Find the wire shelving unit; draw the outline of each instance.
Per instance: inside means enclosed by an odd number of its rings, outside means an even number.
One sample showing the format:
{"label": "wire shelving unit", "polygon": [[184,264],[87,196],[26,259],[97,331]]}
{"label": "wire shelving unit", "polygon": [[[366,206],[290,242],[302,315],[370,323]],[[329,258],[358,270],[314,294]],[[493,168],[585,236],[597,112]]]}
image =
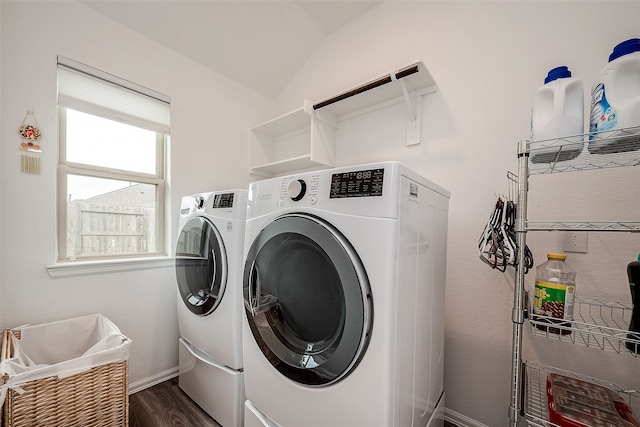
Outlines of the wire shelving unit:
{"label": "wire shelving unit", "polygon": [[[515,270],[514,302],[512,312],[513,333],[512,338],[511,391],[509,410],[510,427],[518,427],[522,418],[531,426],[555,426],[549,420],[546,390],[546,379],[550,372],[561,372],[557,369],[523,362],[522,343],[525,321],[528,321],[532,335],[608,351],[637,355],[640,345],[640,340],[628,335],[628,329],[632,307],[628,303],[592,298],[576,298],[573,322],[560,323],[555,319],[534,314],[528,305],[528,295],[525,289],[524,251],[520,250]],[[640,126],[606,133],[605,138],[597,142],[602,145],[616,147],[610,152],[591,153],[589,149],[590,134],[574,135],[558,139],[532,142],[525,140],[518,142],[517,211],[515,225],[517,248],[526,248],[526,232],[557,230],[611,232],[640,232],[640,222],[598,221],[551,221],[541,222],[531,221],[527,218],[528,180],[531,175],[544,175],[619,167],[632,167],[640,165]],[[633,390],[624,390],[620,387],[574,373],[563,373],[600,384],[620,393],[637,415],[640,415],[640,392]]]}

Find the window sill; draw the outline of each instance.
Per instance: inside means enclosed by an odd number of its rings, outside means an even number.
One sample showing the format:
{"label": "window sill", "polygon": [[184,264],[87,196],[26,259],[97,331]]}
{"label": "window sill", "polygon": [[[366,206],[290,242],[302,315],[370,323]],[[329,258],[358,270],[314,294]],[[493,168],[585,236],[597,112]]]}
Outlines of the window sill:
{"label": "window sill", "polygon": [[173,267],[175,263],[173,257],[163,256],[164,257],[142,258],[111,260],[87,261],[65,262],[46,266],[46,270],[51,277],[55,279],[60,278],[84,276],[100,274],[151,269]]}

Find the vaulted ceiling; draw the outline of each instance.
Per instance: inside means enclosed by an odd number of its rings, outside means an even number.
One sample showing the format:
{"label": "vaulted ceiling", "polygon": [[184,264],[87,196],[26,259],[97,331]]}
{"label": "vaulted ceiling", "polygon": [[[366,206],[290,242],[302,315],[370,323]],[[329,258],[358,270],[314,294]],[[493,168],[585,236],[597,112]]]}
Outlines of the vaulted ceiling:
{"label": "vaulted ceiling", "polygon": [[276,98],[322,41],[331,33],[381,2],[382,0],[219,0],[129,0],[124,1],[102,0],[83,0],[84,4],[127,27],[132,29],[223,75],[271,98]]}

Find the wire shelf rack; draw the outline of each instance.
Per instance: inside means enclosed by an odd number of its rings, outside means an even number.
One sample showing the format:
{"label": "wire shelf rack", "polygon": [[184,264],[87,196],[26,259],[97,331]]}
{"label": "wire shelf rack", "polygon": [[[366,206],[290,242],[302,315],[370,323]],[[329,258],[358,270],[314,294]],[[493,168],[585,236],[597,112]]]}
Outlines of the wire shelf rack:
{"label": "wire shelf rack", "polygon": [[608,388],[619,394],[637,417],[640,412],[640,391],[624,389],[618,385],[602,380],[544,365],[529,362],[525,362],[525,374],[526,400],[523,407],[525,420],[529,426],[543,427],[550,426],[559,426],[549,421],[549,414],[546,387],[547,376],[552,373],[555,373],[594,383]]}
{"label": "wire shelf rack", "polygon": [[569,342],[592,348],[598,348],[604,351],[612,351],[618,353],[629,353],[638,358],[640,350],[640,337],[636,335],[630,335],[628,330],[633,308],[631,304],[594,298],[583,298],[575,297],[574,308],[574,321],[560,321],[556,318],[534,314],[532,307],[529,307],[528,318],[533,336],[540,336],[550,339]]}
{"label": "wire shelf rack", "polygon": [[[568,136],[562,138],[529,142],[530,157],[529,166],[529,174],[534,175],[576,171],[640,165],[640,127],[631,127],[617,130],[604,132],[599,134],[600,139],[595,140],[591,139],[594,135],[590,133]],[[598,153],[594,147],[603,147]]]}
{"label": "wire shelf rack", "polygon": [[577,231],[597,231],[620,232],[640,232],[640,222],[595,222],[573,221],[562,221],[538,222],[528,221],[526,227],[527,231],[549,231],[554,230]]}
{"label": "wire shelf rack", "polygon": [[[524,278],[526,271],[523,263],[517,263],[515,276],[512,339],[511,387],[509,407],[510,427],[519,427],[523,418],[531,426],[556,426],[549,421],[546,387],[547,368],[534,368],[526,367],[522,357],[522,341],[525,318],[529,324],[532,335],[618,353],[628,353],[637,358],[640,351],[640,337],[627,331],[633,310],[630,304],[594,298],[576,298],[574,305],[574,320],[568,321],[534,314],[529,305]],[[552,140],[538,141],[520,140],[517,145],[518,161],[517,185],[518,191],[518,213],[515,224],[518,247],[526,247],[526,231],[562,230],[571,231],[609,231],[640,232],[640,222],[529,221],[527,217],[527,207],[530,176],[566,172],[592,170],[640,165],[640,126],[595,134],[586,133]],[[640,393],[634,390],[627,394],[636,415],[640,414]],[[612,389],[622,394],[627,391],[608,385]],[[582,377],[587,381],[592,380],[587,377]],[[558,369],[548,368],[559,373]]]}

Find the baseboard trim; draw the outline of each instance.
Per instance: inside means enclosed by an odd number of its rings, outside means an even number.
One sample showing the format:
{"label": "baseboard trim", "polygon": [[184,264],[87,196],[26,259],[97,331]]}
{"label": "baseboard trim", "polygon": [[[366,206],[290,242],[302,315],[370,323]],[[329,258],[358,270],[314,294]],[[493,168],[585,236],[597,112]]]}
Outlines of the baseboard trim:
{"label": "baseboard trim", "polygon": [[178,375],[178,367],[177,367],[164,371],[150,377],[129,384],[129,394],[132,394],[138,392],[175,377]]}
{"label": "baseboard trim", "polygon": [[449,408],[445,408],[445,420],[449,422],[454,424],[459,427],[488,427],[488,426],[470,418],[466,416],[451,410]]}

